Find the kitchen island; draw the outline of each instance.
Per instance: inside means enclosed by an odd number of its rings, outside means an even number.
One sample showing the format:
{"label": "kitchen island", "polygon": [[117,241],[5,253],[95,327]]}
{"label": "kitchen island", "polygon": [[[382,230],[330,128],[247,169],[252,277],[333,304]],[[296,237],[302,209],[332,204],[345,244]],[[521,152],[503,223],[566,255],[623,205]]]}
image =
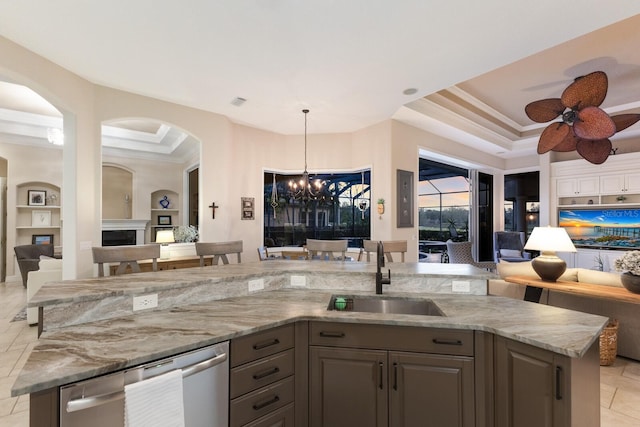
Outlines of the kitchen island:
{"label": "kitchen island", "polygon": [[[102,375],[224,341],[236,339],[294,323],[297,331],[296,354],[307,354],[308,338],[304,338],[309,323],[327,322],[345,324],[469,331],[473,336],[476,396],[484,395],[500,377],[493,370],[495,348],[505,348],[507,360],[513,349],[510,342],[555,355],[561,362],[554,365],[554,376],[563,365],[567,393],[578,385],[571,374],[579,371],[588,384],[581,383],[585,397],[571,399],[565,393],[567,423],[553,425],[581,425],[573,422],[579,415],[599,416],[599,369],[597,355],[597,337],[608,320],[602,317],[509,299],[486,295],[486,281],[492,274],[467,265],[409,264],[389,264],[392,274],[391,285],[383,287],[386,295],[402,298],[424,298],[433,301],[445,315],[439,316],[354,312],[326,310],[333,294],[373,295],[375,266],[361,263],[276,261],[138,274],[110,278],[69,281],[45,285],[30,303],[43,308],[45,330],[14,384],[11,395],[32,394],[32,409],[43,407],[43,402],[52,402],[59,386]],[[464,425],[489,425],[494,419],[494,399],[485,397],[485,403],[476,403],[474,423]],[[132,296],[158,294],[158,309],[132,312]],[[296,426],[305,418],[306,405],[296,404]],[[306,398],[305,385],[297,384],[296,401]],[[310,381],[303,374],[297,381]]]}

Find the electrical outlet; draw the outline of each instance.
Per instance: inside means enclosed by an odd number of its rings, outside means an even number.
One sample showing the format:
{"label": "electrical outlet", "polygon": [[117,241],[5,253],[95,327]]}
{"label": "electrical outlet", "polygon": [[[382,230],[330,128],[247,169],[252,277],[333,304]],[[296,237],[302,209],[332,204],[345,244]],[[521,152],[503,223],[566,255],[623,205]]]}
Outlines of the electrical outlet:
{"label": "electrical outlet", "polygon": [[158,306],[158,294],[147,294],[149,295],[135,296],[133,298],[133,311],[135,311],[154,308]]}
{"label": "electrical outlet", "polygon": [[470,291],[470,282],[468,281],[459,281],[453,280],[452,283],[452,292],[465,293],[469,293]]}
{"label": "electrical outlet", "polygon": [[304,276],[293,275],[292,274],[290,283],[291,287],[306,287],[306,277]]}
{"label": "electrical outlet", "polygon": [[257,279],[253,280],[248,281],[248,291],[250,292],[254,292],[265,289],[264,288],[264,279]]}

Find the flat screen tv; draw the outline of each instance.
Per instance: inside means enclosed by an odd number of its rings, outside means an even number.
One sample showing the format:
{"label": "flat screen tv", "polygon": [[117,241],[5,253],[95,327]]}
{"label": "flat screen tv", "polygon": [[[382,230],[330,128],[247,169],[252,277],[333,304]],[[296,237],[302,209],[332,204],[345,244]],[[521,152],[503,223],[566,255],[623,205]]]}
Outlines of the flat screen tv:
{"label": "flat screen tv", "polygon": [[566,208],[558,209],[558,225],[564,227],[576,247],[619,249],[640,249],[640,209],[616,208],[580,208],[576,209]]}

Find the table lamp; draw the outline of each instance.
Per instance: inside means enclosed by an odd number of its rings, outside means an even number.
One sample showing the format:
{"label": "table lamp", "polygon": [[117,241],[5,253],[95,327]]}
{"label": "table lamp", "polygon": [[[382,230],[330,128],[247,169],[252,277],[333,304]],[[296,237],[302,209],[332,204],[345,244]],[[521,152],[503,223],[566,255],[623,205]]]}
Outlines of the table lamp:
{"label": "table lamp", "polygon": [[524,248],[526,250],[536,250],[541,252],[541,255],[532,260],[532,266],[535,271],[543,281],[554,282],[566,271],[566,262],[557,256],[555,252],[577,252],[573,244],[565,229],[561,227],[535,227],[532,232]]}
{"label": "table lamp", "polygon": [[161,243],[160,254],[160,259],[169,259],[170,257],[169,243],[175,242],[173,231],[172,229],[167,229],[165,230],[158,230],[156,233],[156,243]]}

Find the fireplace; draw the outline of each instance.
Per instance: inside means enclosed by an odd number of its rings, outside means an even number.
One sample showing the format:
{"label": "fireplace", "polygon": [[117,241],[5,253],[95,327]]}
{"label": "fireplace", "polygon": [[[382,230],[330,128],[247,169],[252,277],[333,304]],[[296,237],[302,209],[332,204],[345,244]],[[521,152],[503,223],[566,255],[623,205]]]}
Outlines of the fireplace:
{"label": "fireplace", "polygon": [[120,219],[102,220],[102,246],[127,245],[141,245],[145,243],[145,230],[149,220]]}

